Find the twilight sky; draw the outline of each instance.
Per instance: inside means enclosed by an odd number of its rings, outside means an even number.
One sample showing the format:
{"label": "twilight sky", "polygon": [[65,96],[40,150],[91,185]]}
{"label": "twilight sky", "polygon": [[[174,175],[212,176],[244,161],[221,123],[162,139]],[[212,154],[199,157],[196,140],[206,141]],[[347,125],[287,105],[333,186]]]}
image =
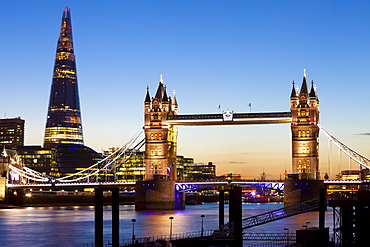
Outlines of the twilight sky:
{"label": "twilight sky", "polygon": [[[316,1],[250,1],[246,0],[224,1],[215,0],[161,1],[133,1],[123,0],[99,1],[20,0],[2,2],[1,27],[2,58],[0,62],[0,117],[20,117],[26,120],[26,145],[42,145],[54,62],[54,58],[63,9],[67,5],[71,10],[73,32],[85,144],[98,151],[123,144],[143,126],[143,103],[147,85],[153,97],[161,73],[170,95],[176,89],[180,114],[201,113],[217,113],[219,104],[222,110],[230,109],[236,112],[256,112],[289,111],[289,98],[293,79],[301,86],[303,69],[307,69],[307,81],[315,80],[320,101],[321,123],[328,131],[359,152],[369,157],[370,131],[370,2],[366,0],[346,1],[342,0]],[[257,126],[179,127],[178,154],[194,158],[196,163],[214,162],[217,166],[217,174],[240,173],[245,178],[258,178],[264,170],[268,179],[278,178],[286,170],[291,171],[291,138],[289,125],[263,125]],[[322,173],[328,172],[328,141],[321,132],[320,145],[320,165]],[[331,177],[341,169],[358,168],[342,156],[340,164],[332,157]],[[333,157],[339,157],[338,152],[333,147]]]}

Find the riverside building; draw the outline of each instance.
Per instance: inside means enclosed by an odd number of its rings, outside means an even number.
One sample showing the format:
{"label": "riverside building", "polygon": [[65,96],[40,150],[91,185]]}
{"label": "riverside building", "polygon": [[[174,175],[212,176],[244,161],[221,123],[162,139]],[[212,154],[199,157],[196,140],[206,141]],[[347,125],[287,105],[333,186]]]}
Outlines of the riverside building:
{"label": "riverside building", "polygon": [[0,119],[0,145],[4,148],[11,149],[15,149],[19,146],[23,146],[24,144],[24,130],[25,120],[24,120],[19,117],[15,118],[10,118]]}

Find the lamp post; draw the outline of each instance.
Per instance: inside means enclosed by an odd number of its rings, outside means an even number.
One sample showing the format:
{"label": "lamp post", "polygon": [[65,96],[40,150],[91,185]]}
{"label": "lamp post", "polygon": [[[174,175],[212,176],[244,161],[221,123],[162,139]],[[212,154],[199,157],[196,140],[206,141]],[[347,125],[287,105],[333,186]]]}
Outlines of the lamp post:
{"label": "lamp post", "polygon": [[172,239],[172,220],[175,218],[171,216],[170,218],[169,216],[170,222],[170,242]]}
{"label": "lamp post", "polygon": [[287,241],[287,246],[289,246],[289,229],[288,228],[284,228],[285,231],[287,231],[287,238],[286,243]]}
{"label": "lamp post", "polygon": [[201,221],[202,219],[201,224],[201,236],[202,238],[204,233],[204,229],[203,225],[204,221],[203,222],[205,215],[201,215]]}
{"label": "lamp post", "polygon": [[134,224],[136,221],[136,219],[131,219],[132,225],[132,244],[134,244],[135,239],[134,228]]}

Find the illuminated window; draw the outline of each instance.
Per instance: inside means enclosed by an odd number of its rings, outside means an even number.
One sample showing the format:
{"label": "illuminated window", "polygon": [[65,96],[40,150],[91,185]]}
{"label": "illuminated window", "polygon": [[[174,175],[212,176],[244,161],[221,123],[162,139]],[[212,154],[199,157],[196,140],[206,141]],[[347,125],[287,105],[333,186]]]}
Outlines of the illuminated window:
{"label": "illuminated window", "polygon": [[298,147],[298,153],[310,153],[310,148],[305,146],[301,146],[303,147]]}

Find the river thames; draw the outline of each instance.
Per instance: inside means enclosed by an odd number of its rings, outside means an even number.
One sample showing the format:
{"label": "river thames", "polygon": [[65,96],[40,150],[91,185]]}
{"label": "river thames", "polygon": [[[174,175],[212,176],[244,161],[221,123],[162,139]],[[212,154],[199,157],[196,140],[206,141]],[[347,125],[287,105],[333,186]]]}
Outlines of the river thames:
{"label": "river thames", "polygon": [[[20,247],[32,246],[43,247],[81,247],[87,244],[91,245],[94,241],[94,206],[66,206],[64,207],[27,207],[11,209],[0,209],[0,246],[5,247],[15,246]],[[131,219],[136,219],[134,230],[137,238],[144,237],[165,235],[169,235],[170,227],[170,222],[169,217],[173,216],[172,227],[173,234],[200,231],[202,218],[201,215],[204,215],[204,231],[215,230],[218,228],[218,203],[206,203],[201,205],[187,205],[185,210],[161,211],[140,211],[136,212],[133,205],[120,205],[120,240],[129,240],[132,236],[132,224]],[[309,222],[308,227],[318,227],[318,212],[309,212],[273,222],[244,231],[247,232],[286,233],[283,228],[288,228],[292,233],[297,229],[303,229],[302,226]],[[247,217],[284,207],[282,203],[263,203],[259,204],[243,203],[243,218]],[[104,241],[107,242],[111,240],[111,207],[108,206],[104,208]],[[330,233],[332,233],[333,212],[330,207],[326,212],[326,227],[330,227]],[[228,223],[228,205],[225,205],[225,223]],[[263,242],[258,242],[244,241],[244,246],[247,246]]]}

